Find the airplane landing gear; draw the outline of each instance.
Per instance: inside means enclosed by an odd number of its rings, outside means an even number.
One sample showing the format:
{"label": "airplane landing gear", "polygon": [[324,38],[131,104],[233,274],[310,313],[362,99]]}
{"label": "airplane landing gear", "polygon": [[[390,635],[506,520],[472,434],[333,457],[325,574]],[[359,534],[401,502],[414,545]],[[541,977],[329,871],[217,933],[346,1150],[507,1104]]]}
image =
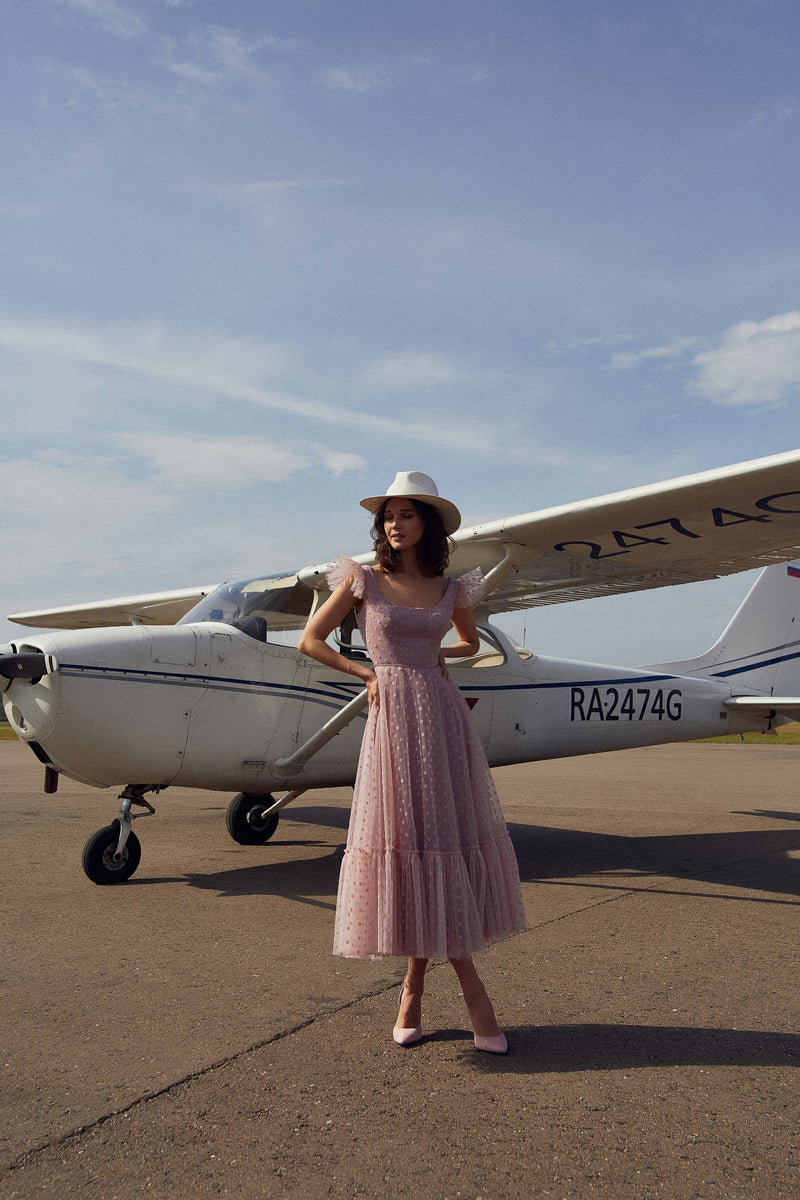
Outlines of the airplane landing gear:
{"label": "airplane landing gear", "polygon": [[[97,831],[87,842],[84,848],[82,862],[84,872],[91,881],[99,885],[107,885],[125,882],[134,874],[141,860],[141,847],[138,839],[131,829],[132,820],[139,816],[153,815],[156,809],[143,797],[146,791],[157,791],[162,789],[139,785],[128,785],[120,795],[122,805],[118,816],[112,824]],[[135,803],[147,808],[148,812],[131,815],[131,807]]]}
{"label": "airplane landing gear", "polygon": [[288,792],[277,800],[270,794],[238,793],[230,803],[226,816],[226,826],[231,837],[241,845],[260,845],[266,843],[273,835],[278,825],[279,811],[301,795],[307,789],[299,788]]}
{"label": "airplane landing gear", "polygon": [[87,842],[84,848],[82,863],[85,874],[94,883],[104,885],[125,882],[132,876],[139,864],[141,857],[141,845],[135,834],[131,831],[122,852],[118,853],[120,822],[116,819],[111,825],[97,831]]}
{"label": "airplane landing gear", "polygon": [[233,840],[243,845],[258,845],[266,843],[273,835],[279,823],[279,812],[268,812],[274,803],[274,799],[270,794],[262,795],[247,793],[238,793],[230,802],[226,815],[226,827]]}
{"label": "airplane landing gear", "polygon": [[[139,865],[141,857],[141,846],[130,825],[137,817],[155,814],[155,808],[143,797],[146,792],[160,792],[163,786],[153,785],[128,785],[118,798],[123,802],[118,816],[110,825],[99,830],[87,841],[83,853],[83,869],[89,879],[99,885],[124,883],[133,875]],[[237,793],[227,809],[226,823],[229,834],[238,843],[244,845],[263,845],[272,837],[279,823],[279,810],[302,794],[305,789],[295,789],[276,799],[271,794]],[[135,804],[143,806],[148,812],[131,814],[131,807]]]}

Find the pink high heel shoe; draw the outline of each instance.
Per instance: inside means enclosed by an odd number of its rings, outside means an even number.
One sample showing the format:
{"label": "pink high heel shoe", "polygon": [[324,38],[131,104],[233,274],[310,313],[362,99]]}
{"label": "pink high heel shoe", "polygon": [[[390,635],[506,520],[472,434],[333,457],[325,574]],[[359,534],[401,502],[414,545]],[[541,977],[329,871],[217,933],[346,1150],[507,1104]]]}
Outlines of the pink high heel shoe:
{"label": "pink high heel shoe", "polygon": [[407,1028],[396,1026],[393,1029],[393,1039],[398,1045],[406,1047],[414,1044],[422,1039],[423,1033],[421,1027]]}
{"label": "pink high heel shoe", "polygon": [[[423,1035],[421,1026],[410,1028],[395,1025],[392,1034],[394,1042],[401,1046],[409,1046],[414,1044],[421,1040]],[[402,986],[400,996],[401,1004],[405,985]]]}
{"label": "pink high heel shoe", "polygon": [[474,1043],[477,1050],[502,1055],[508,1053],[508,1045],[506,1037],[502,1032],[498,1035],[492,1036],[482,1036],[474,1033]]}
{"label": "pink high heel shoe", "polygon": [[[505,1055],[508,1051],[508,1044],[505,1036],[501,1031],[496,1035],[485,1036],[475,1032],[475,1021],[468,1005],[467,1008],[473,1028],[474,1042],[475,1048],[480,1051],[496,1054]],[[494,1015],[490,1005],[490,1009],[493,1017]]]}

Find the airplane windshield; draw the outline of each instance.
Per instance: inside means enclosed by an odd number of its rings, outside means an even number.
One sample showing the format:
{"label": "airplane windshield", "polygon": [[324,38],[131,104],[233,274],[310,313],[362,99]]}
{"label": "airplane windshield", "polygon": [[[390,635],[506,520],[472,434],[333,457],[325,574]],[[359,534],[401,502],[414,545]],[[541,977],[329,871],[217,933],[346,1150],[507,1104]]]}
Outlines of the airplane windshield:
{"label": "airplane windshield", "polygon": [[266,620],[269,631],[296,629],[306,622],[314,595],[308,588],[298,583],[295,576],[276,575],[220,585],[186,614],[178,623],[183,624],[212,621],[236,624],[250,618]]}

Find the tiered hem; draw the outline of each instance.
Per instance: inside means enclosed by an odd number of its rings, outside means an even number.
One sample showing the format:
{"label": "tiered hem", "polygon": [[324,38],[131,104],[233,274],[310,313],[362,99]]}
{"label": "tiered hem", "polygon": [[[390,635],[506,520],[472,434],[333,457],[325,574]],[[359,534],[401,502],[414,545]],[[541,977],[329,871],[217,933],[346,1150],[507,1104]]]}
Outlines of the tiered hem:
{"label": "tiered hem", "polygon": [[[334,940],[334,954],[350,958],[411,956],[422,958],[467,958],[527,928],[519,890],[518,870],[513,848],[506,836],[498,840],[452,853],[348,849],[342,865]],[[345,896],[373,896],[374,904],[348,906]]]}

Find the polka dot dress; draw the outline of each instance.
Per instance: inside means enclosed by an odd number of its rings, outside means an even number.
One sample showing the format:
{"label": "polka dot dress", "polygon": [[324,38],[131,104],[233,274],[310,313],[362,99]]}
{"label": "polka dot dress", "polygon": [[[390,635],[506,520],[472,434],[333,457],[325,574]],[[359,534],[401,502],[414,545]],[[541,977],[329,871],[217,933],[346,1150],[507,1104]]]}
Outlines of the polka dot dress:
{"label": "polka dot dress", "polygon": [[379,681],[380,706],[370,710],[362,744],[346,848],[340,876],[334,936],[334,953],[345,957],[410,956],[425,958],[464,958],[526,927],[517,864],[483,749],[457,685],[442,674],[437,657],[455,605],[471,606],[484,591],[480,571],[449,582],[445,595],[434,608],[419,609],[394,604],[385,597],[373,572],[342,556],[327,577],[331,589],[352,573],[354,594],[364,600],[357,619]]}

